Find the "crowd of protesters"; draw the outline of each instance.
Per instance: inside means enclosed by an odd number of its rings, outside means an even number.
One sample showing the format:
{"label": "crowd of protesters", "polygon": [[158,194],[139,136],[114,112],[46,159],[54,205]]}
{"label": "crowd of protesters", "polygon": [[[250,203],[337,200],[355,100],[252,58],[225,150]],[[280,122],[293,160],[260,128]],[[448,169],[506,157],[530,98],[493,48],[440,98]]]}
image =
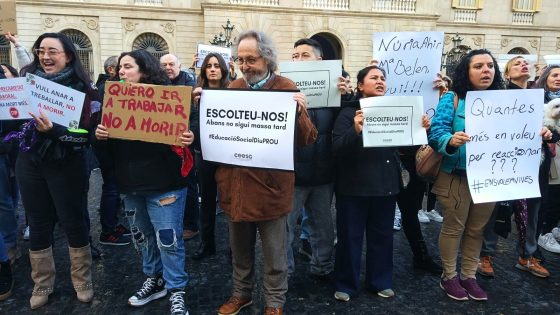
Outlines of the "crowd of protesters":
{"label": "crowd of protesters", "polygon": [[[502,72],[490,50],[474,49],[461,59],[451,78],[438,76],[433,87],[440,90],[440,100],[432,120],[421,117],[431,147],[443,155],[440,171],[434,183],[427,183],[415,173],[415,147],[363,147],[364,112],[360,109],[360,99],[382,96],[387,92],[386,71],[373,60],[357,73],[355,90],[350,75],[342,69],[337,85],[341,95],[340,107],[307,108],[306,96],[301,92],[293,94],[296,107],[294,172],[219,164],[204,159],[200,141],[199,104],[205,89],[296,90],[294,82],[278,74],[278,53],[272,40],[261,31],[246,31],[237,36],[232,60],[225,60],[219,53],[205,55],[197,78],[194,66],[200,61],[196,54],[190,69],[182,70],[180,59],[171,53],[157,59],[146,50],[130,51],[106,59],[105,71],[94,85],[69,38],[61,33],[41,34],[28,52],[11,33],[4,36],[14,45],[20,70],[2,63],[0,80],[32,74],[86,94],[78,127],[67,128],[52,122],[45,113],[32,114],[32,120],[0,120],[0,264],[0,301],[8,299],[14,286],[12,266],[18,258],[16,210],[21,197],[29,233],[29,256],[34,287],[29,302],[31,310],[46,306],[55,287],[56,259],[53,255],[53,231],[57,222],[67,238],[71,278],[78,302],[90,303],[93,298],[92,260],[99,254],[92,241],[87,203],[92,158],[97,161],[103,180],[100,209],[100,244],[125,246],[132,243],[142,256],[142,275],[137,275],[138,291],[132,292],[127,304],[136,308],[169,295],[171,315],[189,314],[185,294],[189,279],[184,260],[187,254],[198,261],[216,253],[215,221],[217,209],[227,215],[232,276],[231,297],[216,309],[219,315],[233,315],[252,304],[256,279],[262,279],[266,315],[283,314],[289,278],[295,271],[293,244],[299,221],[303,237],[299,251],[310,258],[309,278],[334,284],[334,299],[347,303],[359,293],[363,243],[365,234],[365,289],[383,298],[393,298],[399,291],[393,285],[393,229],[399,230],[401,222],[413,253],[413,266],[440,277],[439,285],[448,297],[460,301],[489,299],[475,275],[494,276],[493,264],[498,236],[495,218],[514,215],[519,235],[517,268],[539,277],[549,277],[541,249],[560,254],[560,204],[553,198],[560,187],[560,157],[556,154],[560,133],[552,127],[541,129],[543,157],[539,170],[540,197],[496,203],[473,203],[467,181],[466,162],[465,98],[468,91],[539,88],[545,89],[545,104],[560,98],[560,66],[548,66],[532,84],[527,60],[520,56],[509,60]],[[181,146],[111,138],[110,130],[101,121],[104,87],[114,81],[141,84],[188,86],[193,87],[189,128],[180,135]],[[323,60],[322,46],[314,40],[304,38],[293,43],[292,62]],[[440,266],[435,253],[430,254],[419,223],[429,219],[442,222],[439,238]],[[257,236],[261,242],[264,265],[261,278],[255,275]],[[430,200],[426,210],[421,210],[427,186],[442,210],[441,217]],[[200,235],[197,251],[186,253],[184,242]],[[402,174],[405,170],[410,176],[405,184]]]}

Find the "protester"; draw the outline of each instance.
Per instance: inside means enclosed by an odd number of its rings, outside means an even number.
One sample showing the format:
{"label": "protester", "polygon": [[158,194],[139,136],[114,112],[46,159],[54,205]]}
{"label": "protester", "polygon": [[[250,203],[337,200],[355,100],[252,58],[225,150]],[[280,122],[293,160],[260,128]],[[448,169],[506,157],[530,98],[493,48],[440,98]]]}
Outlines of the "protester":
{"label": "protester", "polygon": [[352,101],[344,105],[335,123],[333,133],[333,147],[336,160],[336,175],[335,187],[337,216],[336,214],[337,237],[335,260],[335,299],[343,301],[347,301],[358,294],[364,231],[366,235],[366,268],[365,285],[367,290],[387,298],[395,296],[392,280],[393,258],[393,236],[392,231],[396,198],[402,187],[400,180],[400,162],[396,148],[388,147],[364,148],[362,138],[364,115],[359,102],[360,98],[382,96],[386,93],[385,71],[374,64],[359,71],[357,78],[357,93]]}
{"label": "protester", "polygon": [[[465,168],[465,145],[470,137],[464,132],[465,120],[465,98],[468,91],[479,90],[499,90],[505,87],[496,61],[489,51],[484,49],[478,49],[470,52],[461,59],[455,70],[453,80],[453,91],[446,94],[440,99],[429,135],[429,144],[444,156],[437,179],[433,186],[433,190],[444,209],[444,218],[439,240],[444,272],[441,279],[440,286],[450,298],[457,300],[467,300],[471,298],[475,300],[487,300],[487,293],[477,284],[476,275],[479,254],[483,239],[483,231],[495,205],[493,202],[474,204],[469,190]],[[457,274],[456,268],[459,246],[461,250],[462,261],[460,278]]]}
{"label": "protester", "polygon": [[[286,246],[287,233],[286,229],[287,215],[291,210],[294,187],[294,172],[231,166],[218,166],[216,173],[221,208],[228,216],[233,272],[233,289],[231,298],[218,309],[218,314],[225,315],[237,314],[239,310],[251,304],[255,272],[255,244],[258,230],[262,244],[264,258],[263,281],[265,300],[265,315],[282,314],[283,307],[288,286]],[[277,52],[271,39],[262,32],[249,30],[239,35],[237,41],[237,62],[243,75],[243,79],[238,79],[229,84],[229,88],[241,88],[257,90],[294,90],[297,86],[291,81],[274,73],[277,69]],[[298,107],[298,113],[296,123],[296,145],[301,146],[308,145],[315,140],[317,133],[307,115],[305,95],[297,92],[294,97]]]}
{"label": "protester", "polygon": [[[125,215],[129,221],[135,246],[142,253],[143,271],[147,277],[142,286],[127,302],[132,306],[141,306],[167,295],[167,290],[171,290],[170,302],[172,315],[188,314],[184,299],[188,276],[184,269],[185,263],[185,251],[182,236],[182,227],[184,208],[186,197],[186,177],[192,166],[192,157],[187,147],[193,142],[194,134],[190,131],[185,131],[180,138],[183,147],[140,141],[109,139],[109,133],[106,126],[99,124],[96,131],[97,144],[100,150],[107,150],[109,156],[113,159],[117,184],[124,197]],[[158,60],[145,50],[138,50],[124,53],[119,57],[116,80],[122,80],[129,83],[140,83],[160,85],[166,85],[170,82],[165,73],[160,67]]]}
{"label": "protester", "polygon": [[[6,299],[11,295],[14,282],[12,272],[12,266],[19,252],[17,248],[17,224],[16,215],[18,196],[17,188],[14,176],[15,152],[14,147],[9,143],[4,143],[2,140],[7,133],[16,129],[22,122],[15,120],[5,120],[0,122],[0,225],[0,302]],[[0,80],[13,78],[18,76],[17,71],[12,67],[6,64],[1,64],[0,73]]]}
{"label": "protester", "polygon": [[[215,174],[218,164],[204,160],[201,150],[200,141],[195,139],[193,146],[196,153],[195,158],[196,162],[199,166],[199,183],[201,199],[200,218],[200,223],[201,237],[199,246],[192,256],[193,260],[199,260],[212,255],[216,253],[215,238],[216,204],[217,192],[217,186],[215,178]],[[197,81],[197,86],[193,92],[193,95],[200,95],[203,88],[226,88],[230,82],[228,79],[228,70],[225,61],[221,55],[216,53],[209,53],[204,59],[201,66],[201,71]],[[200,135],[199,124],[199,110],[198,105],[199,97],[193,103],[193,107],[191,125],[196,135]]]}
{"label": "protester", "polygon": [[[548,276],[548,271],[536,260],[532,261],[527,258],[532,256],[537,249],[537,219],[539,215],[539,210],[541,206],[541,198],[532,198],[528,199],[515,200],[497,203],[487,224],[484,230],[484,239],[480,255],[480,261],[477,268],[477,273],[485,276],[494,277],[494,270],[492,260],[497,249],[498,235],[495,231],[496,223],[496,219],[501,216],[501,211],[506,213],[506,218],[510,218],[512,209],[515,216],[518,233],[518,242],[517,249],[519,258],[517,268],[530,271],[532,274],[543,277]],[[507,81],[506,89],[527,89],[529,77],[530,78],[528,61],[519,55],[511,59],[505,64],[504,77]]]}
{"label": "protester", "polygon": [[[556,197],[560,191],[560,182],[558,179],[558,167],[560,164],[559,157],[559,144],[556,142],[548,145],[546,152],[549,152],[551,161],[547,165],[550,170],[545,173],[548,180],[547,189],[543,195],[543,208],[539,224],[540,225],[537,229],[539,237],[538,244],[546,250],[555,253],[560,253],[560,230],[557,226],[560,219],[560,208]],[[543,88],[545,91],[545,103],[556,102],[560,99],[560,65],[549,65],[543,72],[540,78],[536,83],[536,88]],[[542,260],[542,256],[537,253],[533,255]],[[557,127],[553,132],[560,132]]]}
{"label": "protester", "polygon": [[[183,228],[183,232],[182,236],[184,240],[191,240],[199,234],[199,199],[198,176],[198,164],[195,162],[193,169],[189,174],[187,178],[187,187],[188,193],[184,211]],[[168,77],[171,81],[171,85],[182,86],[190,86],[194,88],[196,84],[196,79],[193,73],[184,71],[181,70],[181,63],[178,57],[172,54],[165,54],[160,59],[161,66],[165,71]],[[189,149],[194,157],[194,150],[192,145]],[[190,117],[193,117],[193,107],[191,107]]]}
{"label": "protester", "polygon": [[[97,159],[103,180],[99,210],[99,215],[101,228],[101,232],[99,236],[99,244],[120,246],[131,244],[131,233],[129,229],[119,222],[118,212],[121,208],[122,203],[116,181],[115,175],[114,164],[111,158],[107,156],[105,151],[94,148],[95,155]],[[100,74],[96,83],[102,98],[104,98],[105,86],[107,81],[115,80],[117,66],[118,56],[111,56],[105,60],[104,66],[105,74]]]}
{"label": "protester", "polygon": [[[318,132],[317,140],[313,143],[296,150],[295,165],[295,188],[293,200],[293,210],[288,216],[288,242],[287,246],[288,260],[288,273],[292,274],[295,269],[294,256],[292,246],[297,221],[302,213],[302,208],[305,207],[305,220],[302,219],[302,230],[306,224],[309,243],[311,250],[309,277],[319,280],[331,280],[334,263],[332,259],[334,247],[334,228],[331,211],[331,205],[333,196],[334,174],[334,158],[332,154],[332,131],[339,108],[308,108],[308,115]],[[305,61],[322,60],[322,49],[319,43],[312,39],[303,38],[295,42],[292,54],[292,61]],[[349,80],[341,76],[337,84],[343,100],[347,95]]]}
{"label": "protester", "polygon": [[88,233],[87,218],[83,208],[86,203],[87,171],[86,167],[85,150],[89,142],[89,130],[99,109],[98,94],[87,73],[82,66],[75,47],[67,36],[61,33],[44,33],[33,44],[34,60],[20,71],[22,75],[32,74],[85,93],[85,99],[82,110],[79,129],[71,129],[51,122],[45,113],[40,110],[38,115],[32,114],[33,119],[26,123],[20,133],[12,136],[21,141],[16,167],[16,176],[20,188],[23,204],[29,219],[30,231],[30,259],[32,271],[31,275],[35,284],[30,302],[32,310],[45,305],[54,288],[55,268],[52,250],[52,232],[57,219],[67,236],[71,265],[71,277],[79,302],[91,302],[93,298],[93,289],[91,277],[91,265],[92,261]]}

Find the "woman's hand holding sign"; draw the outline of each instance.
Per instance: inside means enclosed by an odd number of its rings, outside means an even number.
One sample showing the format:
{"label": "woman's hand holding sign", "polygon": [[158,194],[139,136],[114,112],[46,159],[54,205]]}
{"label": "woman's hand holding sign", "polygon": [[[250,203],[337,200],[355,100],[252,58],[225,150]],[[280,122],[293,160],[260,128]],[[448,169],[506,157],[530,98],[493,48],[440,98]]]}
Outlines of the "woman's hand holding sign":
{"label": "woman's hand holding sign", "polygon": [[37,123],[36,128],[39,132],[47,132],[53,128],[53,124],[44,113],[40,110],[39,113],[40,113],[40,117],[39,117],[32,113],[31,112],[29,113]]}
{"label": "woman's hand holding sign", "polygon": [[363,129],[364,117],[363,111],[361,110],[357,110],[354,119],[354,127],[356,134],[360,135]]}
{"label": "woman's hand holding sign", "polygon": [[181,142],[184,146],[189,146],[193,143],[194,139],[194,134],[191,130],[183,132],[180,138]]}
{"label": "woman's hand holding sign", "polygon": [[96,129],[95,134],[97,140],[107,140],[109,135],[108,130],[107,132],[107,127],[99,123]]}
{"label": "woman's hand holding sign", "polygon": [[457,148],[463,145],[470,140],[470,138],[466,133],[462,131],[457,131],[459,132],[455,132],[450,140],[449,139],[448,145]]}
{"label": "woman's hand holding sign", "polygon": [[542,136],[543,141],[551,140],[553,135],[553,133],[546,127],[542,127],[542,128],[539,134]]}
{"label": "woman's hand holding sign", "polygon": [[341,93],[341,95],[344,95],[352,93],[352,87],[350,83],[350,80],[344,77],[345,76],[340,76],[338,79],[337,87]]}

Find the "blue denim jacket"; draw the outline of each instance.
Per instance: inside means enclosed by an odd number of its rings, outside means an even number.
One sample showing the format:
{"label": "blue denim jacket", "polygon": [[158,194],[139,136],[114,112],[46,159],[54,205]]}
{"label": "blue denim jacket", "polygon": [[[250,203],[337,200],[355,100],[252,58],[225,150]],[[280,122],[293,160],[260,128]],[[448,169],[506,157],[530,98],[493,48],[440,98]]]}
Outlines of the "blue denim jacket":
{"label": "blue denim jacket", "polygon": [[439,101],[434,118],[432,119],[430,131],[428,136],[429,144],[434,150],[443,154],[443,158],[440,170],[450,174],[454,169],[465,170],[466,152],[465,144],[459,148],[449,147],[447,145],[455,132],[465,130],[465,99],[459,99],[457,110],[454,109],[454,102],[455,92],[448,92]]}

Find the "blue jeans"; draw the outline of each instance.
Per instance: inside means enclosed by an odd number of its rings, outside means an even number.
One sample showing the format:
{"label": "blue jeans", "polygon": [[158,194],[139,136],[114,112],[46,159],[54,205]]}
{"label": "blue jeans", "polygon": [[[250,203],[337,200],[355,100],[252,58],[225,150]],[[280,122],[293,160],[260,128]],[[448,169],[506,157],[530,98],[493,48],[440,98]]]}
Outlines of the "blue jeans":
{"label": "blue jeans", "polygon": [[17,225],[16,214],[18,194],[17,189],[16,181],[11,171],[7,154],[0,154],[0,234],[3,238],[4,244],[6,248],[10,248],[16,246],[17,236]]}
{"label": "blue jeans", "polygon": [[185,270],[185,255],[184,242],[182,236],[184,207],[187,193],[187,189],[181,189],[162,193],[144,194],[126,194],[124,199],[125,209],[125,215],[129,221],[135,247],[142,253],[143,261],[143,272],[149,277],[154,277],[163,273],[163,277],[166,283],[165,288],[170,289],[182,289],[186,287],[188,280],[188,275]]}
{"label": "blue jeans", "polygon": [[102,232],[114,232],[118,222],[118,212],[121,202],[119,192],[117,187],[115,171],[114,167],[105,167],[101,167],[101,172],[103,180],[102,191],[99,211],[102,230]]}
{"label": "blue jeans", "polygon": [[3,237],[0,237],[0,262],[6,262],[9,260],[8,251],[8,250],[5,245]]}

